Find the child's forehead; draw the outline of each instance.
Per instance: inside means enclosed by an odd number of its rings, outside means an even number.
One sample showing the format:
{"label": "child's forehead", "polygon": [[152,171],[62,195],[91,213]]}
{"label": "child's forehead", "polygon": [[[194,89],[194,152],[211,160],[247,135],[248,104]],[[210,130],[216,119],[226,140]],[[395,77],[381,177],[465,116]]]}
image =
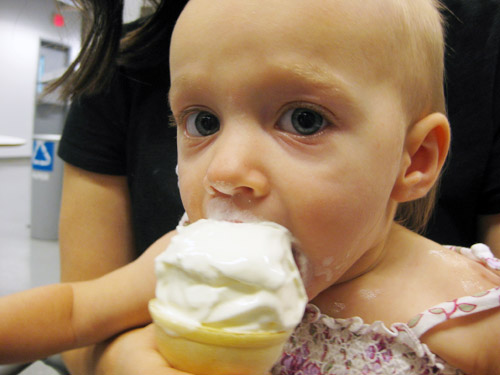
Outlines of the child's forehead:
{"label": "child's forehead", "polygon": [[[208,47],[226,59],[231,58],[232,53],[240,54],[246,52],[234,46],[239,45],[248,46],[248,53],[264,53],[296,48],[300,53],[309,54],[316,58],[323,56],[327,59],[341,55],[348,55],[366,67],[372,62],[386,69],[387,63],[380,64],[381,59],[376,56],[383,54],[390,55],[383,46],[395,47],[391,35],[395,34],[387,24],[394,20],[389,9],[394,0],[288,0],[285,7],[282,0],[190,0],[175,29],[172,41],[172,69],[176,68],[175,61],[185,56],[201,59],[205,57],[202,53],[193,55],[193,51],[204,51]],[[374,71],[374,66],[366,70]]]}
{"label": "child's forehead", "polygon": [[240,0],[189,0],[185,9],[195,9],[201,15],[207,16],[216,12],[220,14],[226,13],[232,16],[238,16],[238,14],[246,14],[249,20],[255,20],[252,16],[261,15],[267,13],[277,19],[282,15],[289,15],[298,12],[304,16],[315,14],[322,14],[328,17],[338,15],[353,17],[360,17],[364,14],[370,14],[374,17],[378,15],[387,15],[398,8],[398,5],[407,1],[423,1],[421,0],[311,0],[307,1],[299,0],[287,0],[285,4],[282,0],[245,0],[244,2]]}
{"label": "child's forehead", "polygon": [[198,24],[202,28],[212,24],[211,30],[225,30],[237,27],[255,29],[262,27],[269,28],[280,27],[284,32],[299,28],[301,32],[308,33],[307,26],[316,28],[327,25],[331,27],[341,23],[343,27],[348,27],[350,31],[365,28],[371,23],[377,30],[392,19],[396,8],[397,0],[289,0],[285,2],[278,0],[190,0],[180,19],[189,18],[193,23],[193,28]]}

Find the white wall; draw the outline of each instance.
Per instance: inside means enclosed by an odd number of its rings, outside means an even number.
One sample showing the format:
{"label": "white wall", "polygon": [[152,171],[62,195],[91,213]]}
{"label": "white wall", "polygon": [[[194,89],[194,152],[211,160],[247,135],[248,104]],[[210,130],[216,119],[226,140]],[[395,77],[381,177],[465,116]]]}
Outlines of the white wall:
{"label": "white wall", "polygon": [[26,145],[15,147],[0,147],[0,157],[25,157],[31,155],[37,71],[40,41],[43,40],[65,45],[70,47],[71,60],[77,55],[80,47],[80,19],[77,12],[64,12],[66,26],[60,29],[52,25],[52,16],[56,9],[55,0],[0,0],[0,134],[4,135],[20,137],[27,140]]}
{"label": "white wall", "polygon": [[125,0],[124,3],[123,18],[123,22],[126,23],[130,22],[140,17],[141,6],[143,5],[143,0]]}

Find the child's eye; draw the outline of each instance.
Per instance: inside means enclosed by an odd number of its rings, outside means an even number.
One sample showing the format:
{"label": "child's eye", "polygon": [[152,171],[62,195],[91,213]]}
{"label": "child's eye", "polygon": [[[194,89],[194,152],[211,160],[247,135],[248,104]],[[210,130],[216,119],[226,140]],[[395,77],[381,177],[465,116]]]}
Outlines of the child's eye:
{"label": "child's eye", "polygon": [[289,110],[279,119],[278,124],[285,131],[302,135],[312,135],[323,129],[328,123],[323,116],[314,110],[307,108],[294,108]]}
{"label": "child's eye", "polygon": [[187,116],[186,121],[186,131],[189,136],[198,137],[205,137],[213,134],[217,132],[220,128],[220,123],[218,118],[214,115],[208,112],[204,111],[198,111],[192,113]]}

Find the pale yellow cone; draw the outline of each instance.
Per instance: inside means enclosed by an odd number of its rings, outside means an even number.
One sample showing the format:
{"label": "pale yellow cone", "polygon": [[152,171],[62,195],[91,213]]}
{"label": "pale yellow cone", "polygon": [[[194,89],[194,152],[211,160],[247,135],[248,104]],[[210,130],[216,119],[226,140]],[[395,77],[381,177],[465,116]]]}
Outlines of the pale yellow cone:
{"label": "pale yellow cone", "polygon": [[197,375],[266,375],[280,355],[283,347],[291,332],[280,332],[236,333],[205,327],[198,328],[194,330],[183,326],[177,322],[170,321],[159,315],[158,301],[154,299],[149,302],[149,309],[156,327],[156,338],[158,349],[172,367]]}

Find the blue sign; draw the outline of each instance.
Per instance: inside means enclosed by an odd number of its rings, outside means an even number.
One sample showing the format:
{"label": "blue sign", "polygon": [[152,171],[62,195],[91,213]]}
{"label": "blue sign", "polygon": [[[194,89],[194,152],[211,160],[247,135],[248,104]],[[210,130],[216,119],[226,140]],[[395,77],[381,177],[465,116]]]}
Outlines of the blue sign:
{"label": "blue sign", "polygon": [[49,172],[53,170],[54,162],[54,158],[55,142],[40,140],[34,140],[33,145],[32,167],[34,170],[47,171]]}

